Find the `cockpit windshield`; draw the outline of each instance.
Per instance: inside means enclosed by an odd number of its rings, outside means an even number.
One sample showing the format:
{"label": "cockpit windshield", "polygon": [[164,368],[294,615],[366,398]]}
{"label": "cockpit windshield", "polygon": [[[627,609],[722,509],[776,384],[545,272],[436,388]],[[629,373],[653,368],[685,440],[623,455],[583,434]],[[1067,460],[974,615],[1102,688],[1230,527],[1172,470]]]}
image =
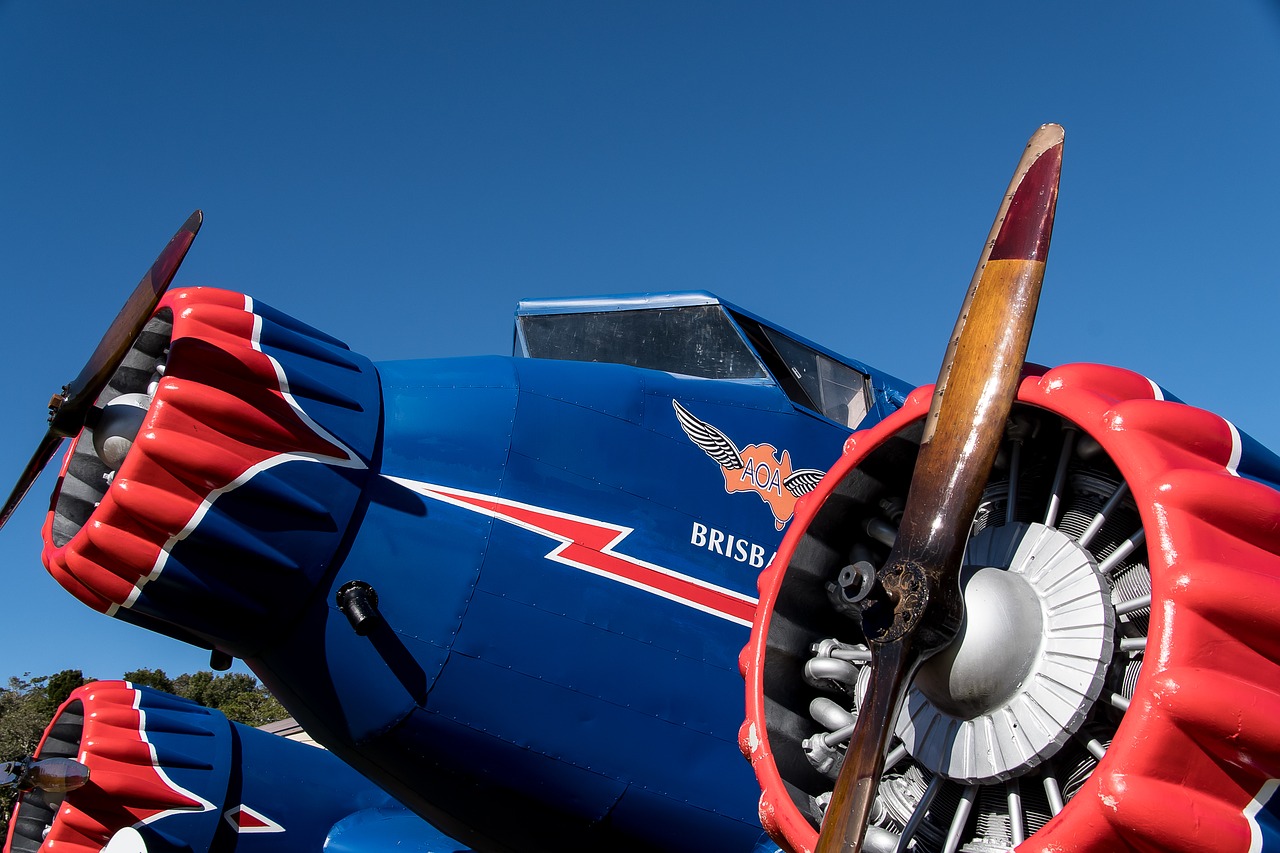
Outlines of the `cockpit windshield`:
{"label": "cockpit windshield", "polygon": [[526,315],[519,317],[519,328],[527,355],[537,358],[616,363],[712,379],[757,379],[766,377],[767,373],[720,305],[709,304],[674,307],[578,313]]}
{"label": "cockpit windshield", "polygon": [[772,328],[741,316],[740,321],[753,339],[766,362],[773,370],[784,390],[793,400],[845,426],[856,427],[870,409],[868,376]]}
{"label": "cockpit windshield", "polygon": [[754,317],[727,306],[709,294],[694,293],[593,299],[533,300],[522,302],[517,314],[516,352],[526,357],[591,362],[616,363],[703,378],[746,380],[773,380],[792,401],[848,427],[856,427],[871,408],[872,393],[870,376]]}

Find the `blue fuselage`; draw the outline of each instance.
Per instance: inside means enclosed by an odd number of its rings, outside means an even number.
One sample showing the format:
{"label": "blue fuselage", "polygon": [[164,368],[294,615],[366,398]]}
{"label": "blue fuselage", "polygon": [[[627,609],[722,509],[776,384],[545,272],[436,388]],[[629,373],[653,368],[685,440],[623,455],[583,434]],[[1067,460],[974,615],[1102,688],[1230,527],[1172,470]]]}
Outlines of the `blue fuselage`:
{"label": "blue fuselage", "polygon": [[[765,498],[786,496],[778,464],[783,453],[794,468],[824,469],[837,457],[848,431],[796,408],[772,383],[699,379],[616,365],[496,357],[379,364],[384,408],[380,476],[371,479],[341,567],[327,585],[329,607],[307,610],[306,628],[251,662],[334,749],[459,836],[494,807],[527,814],[526,835],[587,835],[600,841],[680,849],[752,849],[762,835],[755,809],[759,790],[736,745],[744,709],[737,657],[746,641],[757,575],[779,546],[781,521]],[[678,423],[672,400],[735,440],[739,447],[772,445],[738,469],[726,470],[694,444]],[[355,579],[373,586],[387,629],[358,637],[333,604],[332,591]]]}

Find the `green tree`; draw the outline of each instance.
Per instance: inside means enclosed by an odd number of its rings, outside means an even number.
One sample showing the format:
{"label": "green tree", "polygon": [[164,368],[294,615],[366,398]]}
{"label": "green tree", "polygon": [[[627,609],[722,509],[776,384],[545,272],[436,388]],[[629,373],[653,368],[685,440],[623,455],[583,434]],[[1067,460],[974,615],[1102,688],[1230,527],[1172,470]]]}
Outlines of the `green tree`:
{"label": "green tree", "polygon": [[257,727],[283,719],[288,716],[287,712],[271,694],[263,689],[259,688],[252,691],[247,691],[233,696],[218,708],[229,718],[246,725]]}
{"label": "green tree", "polygon": [[45,688],[45,702],[50,720],[56,711],[75,689],[89,682],[80,669],[64,670],[48,678]]}
{"label": "green tree", "polygon": [[146,686],[163,692],[174,693],[174,681],[168,677],[163,669],[154,669],[144,668],[127,672],[122,675],[122,679],[136,685]]}
{"label": "green tree", "polygon": [[206,696],[214,678],[213,673],[209,671],[201,671],[193,674],[187,673],[180,675],[173,680],[173,693],[207,707],[214,707],[210,702],[206,701]]}
{"label": "green tree", "polygon": [[0,690],[0,761],[16,760],[34,752],[52,715],[49,700],[45,686],[50,676],[27,679],[28,673],[21,678],[11,676],[6,687]]}
{"label": "green tree", "polygon": [[288,713],[273,696],[250,675],[239,673],[228,673],[216,676],[207,670],[191,674],[183,674],[174,679],[172,692],[178,695],[222,712],[232,721],[253,726],[258,726],[288,717]]}

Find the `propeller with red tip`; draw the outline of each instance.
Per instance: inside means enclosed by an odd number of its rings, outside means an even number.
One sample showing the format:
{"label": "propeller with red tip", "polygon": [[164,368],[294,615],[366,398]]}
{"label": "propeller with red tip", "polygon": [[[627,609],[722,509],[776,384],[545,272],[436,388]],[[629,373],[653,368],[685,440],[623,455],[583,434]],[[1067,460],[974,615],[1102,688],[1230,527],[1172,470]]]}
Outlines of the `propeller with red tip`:
{"label": "propeller with red tip", "polygon": [[919,664],[955,639],[965,610],[959,582],[962,557],[972,522],[997,452],[1018,385],[1039,298],[1056,205],[1062,158],[1063,129],[1050,123],[1034,133],[1013,176],[963,304],[935,388],[908,497],[895,544],[874,582],[862,625],[872,652],[870,683],[823,824],[816,853],[859,852],[884,767],[886,747],[910,681]]}
{"label": "propeller with red tip", "polygon": [[64,438],[74,436],[84,427],[97,399],[128,353],[129,348],[145,326],[174,277],[202,223],[202,211],[196,210],[175,234],[131,294],[93,353],[78,375],[49,400],[49,426],[0,513],[0,528],[5,524],[55,453]]}

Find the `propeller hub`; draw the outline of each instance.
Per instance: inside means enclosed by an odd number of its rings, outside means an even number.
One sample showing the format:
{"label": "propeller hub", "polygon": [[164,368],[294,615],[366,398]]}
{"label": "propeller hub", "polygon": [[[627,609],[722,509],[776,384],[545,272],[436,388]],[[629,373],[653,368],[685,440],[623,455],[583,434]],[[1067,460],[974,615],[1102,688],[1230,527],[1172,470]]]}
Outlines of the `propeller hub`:
{"label": "propeller hub", "polygon": [[111,472],[118,470],[130,450],[145,419],[151,400],[148,395],[140,393],[127,393],[115,397],[102,410],[92,430],[93,445],[98,456]]}
{"label": "propeller hub", "polygon": [[913,757],[929,769],[966,784],[985,784],[1019,775],[1053,756],[1079,729],[1101,692],[1114,645],[1115,615],[1108,586],[1090,555],[1066,534],[1042,524],[1017,524],[984,529],[969,542],[961,578],[966,614],[956,641],[921,665],[896,730]]}
{"label": "propeller hub", "polygon": [[960,581],[966,606],[960,635],[946,648],[926,661],[917,673],[915,685],[934,706],[958,718],[967,719],[987,713],[1006,704],[1034,670],[1040,656],[1044,632],[1044,617],[1036,591],[1022,574],[998,567],[965,565]]}

